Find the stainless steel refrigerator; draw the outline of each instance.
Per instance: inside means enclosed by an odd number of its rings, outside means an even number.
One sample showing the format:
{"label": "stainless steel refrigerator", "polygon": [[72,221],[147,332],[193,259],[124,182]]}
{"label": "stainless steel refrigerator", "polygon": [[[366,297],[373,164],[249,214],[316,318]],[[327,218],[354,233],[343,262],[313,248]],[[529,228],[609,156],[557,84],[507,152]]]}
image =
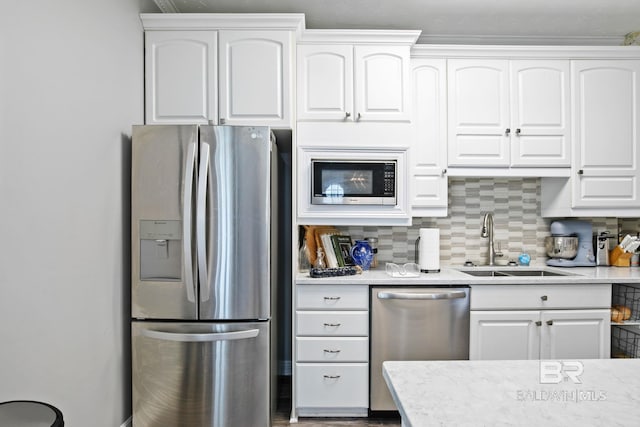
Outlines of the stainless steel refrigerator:
{"label": "stainless steel refrigerator", "polygon": [[269,426],[274,399],[272,327],[272,286],[275,272],[271,255],[275,246],[275,176],[272,165],[276,149],[267,127],[202,126],[188,125],[133,126],[132,156],[132,398],[134,427],[190,427]]}

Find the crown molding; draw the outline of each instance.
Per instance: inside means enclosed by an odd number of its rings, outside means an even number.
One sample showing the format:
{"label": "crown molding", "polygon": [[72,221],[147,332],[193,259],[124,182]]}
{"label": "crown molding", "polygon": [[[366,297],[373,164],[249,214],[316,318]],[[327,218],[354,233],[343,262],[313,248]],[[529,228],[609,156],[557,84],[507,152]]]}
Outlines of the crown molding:
{"label": "crown molding", "polygon": [[347,30],[341,29],[307,29],[302,34],[300,42],[306,44],[324,44],[328,43],[335,44],[388,44],[411,45],[415,44],[421,34],[421,30],[367,30],[351,29]]}
{"label": "crown molding", "polygon": [[468,45],[549,45],[572,46],[622,46],[625,39],[624,35],[618,37],[616,36],[536,36],[514,35],[503,36],[501,35],[446,35],[422,34],[418,40],[417,44],[445,44]]}
{"label": "crown molding", "polygon": [[416,44],[411,49],[411,58],[488,58],[503,57],[523,59],[532,58],[561,59],[591,59],[595,58],[608,59],[640,59],[640,46],[559,46],[541,45],[537,46],[521,45],[444,45]]}
{"label": "crown molding", "polygon": [[[245,29],[262,30],[279,29],[292,30],[300,35],[305,27],[305,14],[285,13],[281,14],[273,13],[163,13],[142,13],[140,17],[144,30],[202,30],[225,29]],[[161,0],[170,2],[172,0]]]}

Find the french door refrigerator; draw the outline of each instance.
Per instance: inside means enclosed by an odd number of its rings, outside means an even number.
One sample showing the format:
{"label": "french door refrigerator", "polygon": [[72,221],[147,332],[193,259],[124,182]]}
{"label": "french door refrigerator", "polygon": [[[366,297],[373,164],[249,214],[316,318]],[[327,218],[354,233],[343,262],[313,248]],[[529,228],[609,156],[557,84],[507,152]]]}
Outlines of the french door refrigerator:
{"label": "french door refrigerator", "polygon": [[261,427],[270,425],[273,393],[271,327],[272,251],[276,235],[272,225],[276,184],[271,164],[276,150],[268,127],[202,126],[188,125],[133,126],[132,157],[132,397],[134,427],[154,426],[215,427],[244,426]]}

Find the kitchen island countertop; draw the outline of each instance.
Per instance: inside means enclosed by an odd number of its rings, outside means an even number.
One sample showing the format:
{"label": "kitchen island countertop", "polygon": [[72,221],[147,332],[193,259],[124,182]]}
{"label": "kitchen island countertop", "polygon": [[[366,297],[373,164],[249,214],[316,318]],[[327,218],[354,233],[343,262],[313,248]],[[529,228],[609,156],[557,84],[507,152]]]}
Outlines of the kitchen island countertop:
{"label": "kitchen island countertop", "polygon": [[[476,277],[462,272],[464,267],[451,266],[443,267],[439,273],[422,273],[417,277],[404,277],[398,278],[389,276],[385,271],[384,267],[374,270],[366,271],[358,275],[324,278],[311,278],[308,273],[299,273],[296,277],[296,283],[305,285],[320,284],[355,284],[378,285],[439,285],[528,284],[611,284],[640,283],[640,268],[634,267],[581,267],[569,268],[549,267],[545,265],[534,265],[527,267],[491,267],[491,269],[506,270],[542,270],[559,272],[567,275],[542,277],[532,276],[502,277],[498,278],[490,277]],[[486,267],[477,267],[476,269],[483,269]]]}
{"label": "kitchen island countertop", "polygon": [[383,363],[383,374],[402,417],[402,427],[451,426],[599,426],[637,426],[640,418],[640,359],[590,359],[559,362],[551,360],[489,361],[389,361]]}

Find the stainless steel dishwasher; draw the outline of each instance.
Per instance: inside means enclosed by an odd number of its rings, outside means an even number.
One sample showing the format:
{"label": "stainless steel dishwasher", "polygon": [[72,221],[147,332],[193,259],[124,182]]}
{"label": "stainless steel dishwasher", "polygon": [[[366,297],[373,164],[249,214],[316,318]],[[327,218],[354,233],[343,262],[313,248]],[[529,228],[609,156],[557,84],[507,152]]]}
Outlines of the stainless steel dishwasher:
{"label": "stainless steel dishwasher", "polygon": [[371,287],[371,294],[370,410],[371,411],[397,411],[382,374],[382,362],[387,361],[412,360],[465,360],[469,358],[469,287],[424,287]]}

